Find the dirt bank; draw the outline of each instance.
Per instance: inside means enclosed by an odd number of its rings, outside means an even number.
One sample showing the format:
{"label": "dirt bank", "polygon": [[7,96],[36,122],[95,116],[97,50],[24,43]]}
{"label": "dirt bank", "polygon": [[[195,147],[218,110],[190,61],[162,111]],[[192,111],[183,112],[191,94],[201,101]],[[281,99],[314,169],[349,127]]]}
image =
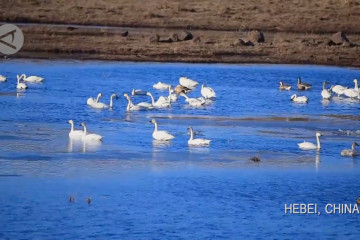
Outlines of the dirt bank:
{"label": "dirt bank", "polygon": [[[35,25],[20,25],[25,35],[24,48],[14,57],[33,58],[65,58],[144,61],[218,62],[237,63],[294,63],[340,65],[360,67],[360,24],[360,1],[343,0],[303,1],[298,0],[284,1],[243,1],[229,0],[169,1],[161,0],[143,1],[131,0],[109,1],[51,1],[39,0],[37,1],[2,1],[0,8],[0,21],[6,22],[39,23]],[[238,40],[247,38],[247,32],[254,29],[261,30],[265,38],[264,42],[247,45]],[[343,30],[352,44],[327,45],[331,34]],[[193,34],[192,40],[178,41],[174,34],[180,37],[185,29]],[[79,24],[87,27],[69,27],[68,24]],[[46,25],[50,23],[63,24],[66,26]],[[111,29],[105,26],[118,26]]]}

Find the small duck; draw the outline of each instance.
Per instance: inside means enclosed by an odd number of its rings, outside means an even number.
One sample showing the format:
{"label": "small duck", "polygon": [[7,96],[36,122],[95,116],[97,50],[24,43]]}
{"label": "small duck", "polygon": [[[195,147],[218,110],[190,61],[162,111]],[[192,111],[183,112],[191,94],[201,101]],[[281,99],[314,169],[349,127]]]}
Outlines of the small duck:
{"label": "small duck", "polygon": [[341,156],[348,156],[352,157],[355,156],[360,155],[360,153],[356,151],[355,147],[360,145],[356,142],[355,141],[352,145],[352,148],[350,149],[345,149],[341,151]]}
{"label": "small duck", "polygon": [[295,94],[294,93],[291,97],[291,99],[293,102],[300,103],[306,103],[308,102],[308,98],[305,96],[299,96],[299,97]]}
{"label": "small duck", "polygon": [[178,95],[182,93],[186,93],[192,90],[186,87],[181,85],[177,85],[175,88],[175,93]]}
{"label": "small duck", "polygon": [[153,85],[154,90],[155,89],[162,90],[167,90],[170,86],[171,88],[171,85],[160,82],[157,82],[159,83]]}
{"label": "small duck", "polygon": [[308,90],[313,86],[310,84],[304,83],[302,82],[300,76],[298,79],[298,85],[297,83],[298,90]]}
{"label": "small duck", "polygon": [[278,82],[280,83],[280,85],[279,89],[282,90],[291,90],[291,86],[290,85],[286,85],[283,81]]}
{"label": "small duck", "polygon": [[187,128],[190,132],[190,139],[188,140],[188,144],[191,146],[198,146],[209,145],[211,141],[211,140],[204,139],[198,138],[199,139],[194,139],[194,135],[192,127],[191,126]]}

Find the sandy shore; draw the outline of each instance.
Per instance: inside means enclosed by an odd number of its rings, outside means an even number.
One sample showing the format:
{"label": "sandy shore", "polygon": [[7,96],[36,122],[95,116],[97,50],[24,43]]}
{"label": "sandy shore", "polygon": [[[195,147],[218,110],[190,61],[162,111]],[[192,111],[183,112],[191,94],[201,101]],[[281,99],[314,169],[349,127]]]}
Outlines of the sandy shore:
{"label": "sandy shore", "polygon": [[[0,8],[0,21],[15,23],[24,31],[25,41],[23,49],[12,57],[25,58],[50,58],[89,59],[131,61],[189,62],[246,63],[290,63],[336,65],[360,67],[360,26],[357,22],[360,18],[360,2],[351,0],[329,1],[248,1],[244,2],[232,0],[216,1],[203,0],[195,1],[175,1],[155,0],[146,2],[124,0],[103,2],[91,1],[58,2],[38,1],[12,1]],[[249,30],[261,30],[266,41],[249,46],[239,44],[239,38],[246,38]],[[328,46],[329,38],[337,31],[345,31],[352,45],[342,45]],[[193,39],[186,41],[169,41],[176,34],[180,37],[185,29],[192,33]],[[156,35],[160,36],[160,41],[156,41]]]}

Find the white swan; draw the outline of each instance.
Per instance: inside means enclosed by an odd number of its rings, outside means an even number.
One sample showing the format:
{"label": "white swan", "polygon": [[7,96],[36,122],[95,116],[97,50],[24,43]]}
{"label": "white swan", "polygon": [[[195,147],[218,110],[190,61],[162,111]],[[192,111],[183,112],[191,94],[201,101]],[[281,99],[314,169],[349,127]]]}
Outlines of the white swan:
{"label": "white swan", "polygon": [[186,102],[188,102],[189,105],[195,107],[203,106],[205,104],[205,100],[204,99],[194,98],[189,98],[186,94],[182,93],[179,95],[184,97]]}
{"label": "white swan", "polygon": [[189,89],[194,89],[199,83],[193,80],[186,77],[180,77],[179,80],[180,85],[185,87]]}
{"label": "white swan", "polygon": [[128,102],[127,106],[126,111],[135,111],[144,110],[145,108],[145,107],[138,105],[134,105],[131,100],[127,93],[124,93],[124,97],[128,100]]}
{"label": "white swan", "polygon": [[7,78],[5,76],[1,75],[0,76],[0,82],[6,82]]}
{"label": "white swan", "polygon": [[169,87],[169,96],[170,102],[176,102],[178,97],[176,93],[174,93],[174,90]]}
{"label": "white swan", "polygon": [[358,81],[357,79],[353,79],[355,80],[353,81],[355,85],[356,86],[352,89],[347,89],[344,91],[344,95],[351,98],[359,98],[359,94]]}
{"label": "white swan", "polygon": [[73,139],[81,139],[83,136],[84,132],[81,130],[74,130],[74,124],[73,120],[69,120],[67,123],[71,124],[71,129],[69,133],[69,137]]}
{"label": "white swan", "polygon": [[300,103],[306,103],[308,102],[308,98],[305,96],[299,96],[299,97],[295,94],[294,93],[291,97],[291,99],[293,102]]}
{"label": "white swan", "polygon": [[18,75],[17,76],[17,87],[15,88],[20,89],[27,89],[28,88],[26,84],[24,82],[20,82],[20,81],[22,77]]}
{"label": "white swan", "polygon": [[339,96],[345,93],[343,92],[348,88],[341,85],[334,85],[336,86],[332,86],[331,90]]}
{"label": "white swan", "polygon": [[317,132],[316,135],[317,145],[314,144],[310,142],[306,142],[304,141],[303,143],[299,143],[298,145],[300,149],[305,150],[314,150],[318,149],[318,151],[321,147],[320,140],[320,136],[321,136],[323,135],[319,132]]}
{"label": "white swan", "polygon": [[96,109],[100,109],[113,108],[113,101],[114,97],[116,99],[118,98],[116,94],[115,93],[111,95],[110,100],[110,104],[108,105],[104,103],[100,102],[96,102],[96,101],[90,104],[91,107]]}
{"label": "white swan", "polygon": [[175,137],[166,131],[158,131],[158,125],[155,119],[152,119],[150,122],[154,124],[154,130],[152,135],[155,140],[164,141],[168,141],[174,138]]}
{"label": "white swan", "polygon": [[156,89],[161,90],[165,90],[169,88],[169,86],[172,87],[168,84],[162,83],[163,82],[158,82],[158,83],[153,85],[153,88]]}
{"label": "white swan", "polygon": [[326,89],[326,84],[327,84],[329,83],[325,81],[323,84],[323,89],[321,93],[322,98],[325,99],[330,99],[331,97],[331,89],[329,90]]}
{"label": "white swan", "polygon": [[133,89],[131,93],[132,96],[139,95],[146,95],[147,92],[140,89]]}
{"label": "white swan", "polygon": [[163,108],[170,107],[171,105],[170,101],[169,101],[170,99],[164,97],[160,97],[155,103],[155,101],[151,93],[149,92],[148,91],[147,95],[150,96],[150,97],[152,101],[152,106],[158,108]]}
{"label": "white swan", "polygon": [[82,140],[85,141],[101,141],[103,137],[97,134],[87,134],[87,128],[85,123],[83,122],[80,124],[82,125],[84,130],[83,133]]}
{"label": "white swan", "polygon": [[213,89],[209,87],[205,87],[204,83],[203,85],[202,83],[201,91],[201,95],[205,98],[209,99],[211,98],[215,98],[216,96],[216,95]]}
{"label": "white swan", "polygon": [[352,145],[352,148],[350,149],[345,149],[341,151],[341,156],[356,156],[360,155],[360,153],[356,151],[355,147],[360,145],[356,142],[355,141]]}
{"label": "white swan", "polygon": [[25,74],[22,74],[21,77],[23,77],[23,80],[29,82],[41,82],[45,79],[44,78],[36,76],[28,76],[27,78]]}
{"label": "white swan", "polygon": [[190,132],[190,139],[188,140],[188,144],[194,146],[209,145],[211,140],[204,139],[198,138],[199,139],[194,139],[194,136],[192,127],[189,127],[188,129]]}
{"label": "white swan", "polygon": [[100,97],[102,97],[102,94],[100,93],[98,93],[96,100],[95,98],[91,98],[91,97],[87,99],[87,105],[91,105],[90,106],[94,103],[100,102],[99,101]]}

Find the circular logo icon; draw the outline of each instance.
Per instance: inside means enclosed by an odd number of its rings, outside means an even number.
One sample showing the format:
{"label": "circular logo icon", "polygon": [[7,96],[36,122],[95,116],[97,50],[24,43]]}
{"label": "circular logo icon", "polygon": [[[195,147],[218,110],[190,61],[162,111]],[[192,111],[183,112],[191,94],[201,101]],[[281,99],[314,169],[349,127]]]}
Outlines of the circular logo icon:
{"label": "circular logo icon", "polygon": [[10,55],[15,53],[19,51],[22,47],[24,42],[24,36],[21,30],[16,26],[12,24],[5,24],[1,26],[0,27],[0,52],[6,55]]}

